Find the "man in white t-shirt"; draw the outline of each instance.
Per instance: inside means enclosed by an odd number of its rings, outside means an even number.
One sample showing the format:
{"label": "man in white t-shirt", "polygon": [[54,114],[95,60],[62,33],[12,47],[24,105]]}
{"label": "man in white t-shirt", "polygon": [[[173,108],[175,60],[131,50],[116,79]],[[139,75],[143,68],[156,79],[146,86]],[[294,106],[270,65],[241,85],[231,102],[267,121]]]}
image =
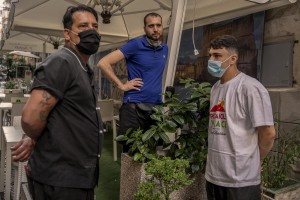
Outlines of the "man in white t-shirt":
{"label": "man in white t-shirt", "polygon": [[208,136],[208,153],[205,177],[207,181],[207,196],[209,200],[260,200],[260,179],[261,163],[271,149],[273,145],[275,134],[271,103],[268,91],[259,81],[239,71],[237,67],[238,53],[238,45],[235,37],[228,35],[222,35],[211,41],[209,53],[210,57],[208,63],[208,72],[213,76],[221,79],[213,85],[211,92],[210,105],[210,118]]}

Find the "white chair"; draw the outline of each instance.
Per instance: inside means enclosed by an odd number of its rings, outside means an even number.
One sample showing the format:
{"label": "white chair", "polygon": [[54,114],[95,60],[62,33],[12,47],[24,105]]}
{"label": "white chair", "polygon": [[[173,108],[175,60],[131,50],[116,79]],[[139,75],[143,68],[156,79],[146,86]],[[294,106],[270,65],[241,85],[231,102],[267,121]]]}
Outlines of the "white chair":
{"label": "white chair", "polygon": [[117,142],[115,141],[116,135],[117,137],[116,128],[116,123],[114,113],[114,101],[111,99],[107,100],[98,100],[98,101],[97,105],[100,110],[100,112],[103,123],[108,122],[112,122],[113,134],[113,145],[114,161],[117,161]]}
{"label": "white chair", "polygon": [[14,198],[15,200],[19,200],[20,198],[21,187],[23,183],[27,183],[28,182],[26,172],[25,167],[27,167],[27,161],[25,162],[18,162],[17,165],[18,163],[17,169],[15,168],[14,186]]}
{"label": "white chair", "polygon": [[114,103],[112,99],[108,99],[110,100],[98,100],[97,105],[100,109],[100,111],[101,117],[103,122],[112,121],[113,119],[114,113],[114,109],[113,105]]}
{"label": "white chair", "polygon": [[[119,121],[119,115],[115,115],[113,118],[113,128],[112,126],[113,130],[113,138],[116,138],[117,136],[117,123],[115,122]],[[114,161],[117,161],[117,143],[114,139],[113,143],[114,159]]]}
{"label": "white chair", "polygon": [[27,183],[23,183],[21,186],[20,196],[19,200],[32,200],[31,196],[30,195],[28,185]]}
{"label": "white chair", "polygon": [[13,125],[13,121],[10,119],[14,119],[15,116],[21,116],[23,111],[23,108],[26,103],[28,99],[28,97],[13,97],[11,98],[12,108],[11,113],[8,113],[8,118],[7,122],[8,120],[12,126]]}
{"label": "white chair", "polygon": [[[25,162],[14,162],[13,165],[15,171],[14,180],[14,194],[15,200],[19,200],[20,198],[21,185],[28,182],[27,179],[25,168],[27,165],[27,161]],[[18,130],[22,130],[21,123],[21,116],[14,116],[13,120],[13,124],[14,128]]]}
{"label": "white chair", "polygon": [[[23,98],[23,95],[25,94],[21,93],[9,93],[5,94],[5,96],[3,102],[7,103],[11,103],[11,99],[14,98]],[[3,120],[2,124],[6,125],[6,126],[11,123],[10,122],[9,120],[12,119],[8,117],[10,117],[10,111],[8,110],[3,110]]]}
{"label": "white chair", "polygon": [[21,90],[17,89],[4,89],[4,92],[5,96],[3,102],[11,102],[11,98],[14,97],[23,97],[24,95],[25,94],[21,93]]}
{"label": "white chair", "polygon": [[4,93],[6,94],[11,93],[21,93],[21,90],[19,89],[4,89]]}

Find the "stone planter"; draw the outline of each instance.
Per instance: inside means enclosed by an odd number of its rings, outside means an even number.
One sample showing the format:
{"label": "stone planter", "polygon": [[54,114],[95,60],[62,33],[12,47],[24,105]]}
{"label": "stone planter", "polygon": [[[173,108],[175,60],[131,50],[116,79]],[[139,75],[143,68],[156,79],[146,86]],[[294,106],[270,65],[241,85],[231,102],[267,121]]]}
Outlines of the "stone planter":
{"label": "stone planter", "polygon": [[[145,180],[145,176],[144,165],[141,163],[133,161],[133,159],[126,154],[122,153],[121,158],[121,164],[120,187],[120,200],[132,200],[134,195],[137,191],[139,184]],[[189,186],[185,187],[178,191],[174,191],[171,195],[171,200],[206,200],[205,180],[203,174],[195,175],[195,181]]]}
{"label": "stone planter", "polygon": [[300,198],[300,182],[296,180],[290,179],[294,182],[293,184],[283,188],[277,189],[262,189],[262,200],[299,200]]}
{"label": "stone planter", "polygon": [[134,193],[136,193],[138,187],[141,182],[145,179],[144,168],[142,163],[136,162],[127,154],[122,153],[121,156],[121,162],[120,183],[120,200],[132,200],[133,198]]}
{"label": "stone planter", "polygon": [[171,200],[207,200],[206,189],[206,181],[203,174],[199,173],[200,174],[196,174],[194,178],[194,182],[192,184],[172,193],[171,194]]}

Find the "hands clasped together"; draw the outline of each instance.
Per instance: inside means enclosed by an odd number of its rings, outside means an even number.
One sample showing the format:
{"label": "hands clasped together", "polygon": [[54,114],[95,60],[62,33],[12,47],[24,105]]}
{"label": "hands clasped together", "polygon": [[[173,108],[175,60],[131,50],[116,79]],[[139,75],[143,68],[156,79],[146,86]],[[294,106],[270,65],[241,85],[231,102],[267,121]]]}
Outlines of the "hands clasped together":
{"label": "hands clasped together", "polygon": [[24,161],[28,160],[29,156],[30,156],[36,142],[30,138],[27,137],[18,142],[17,144],[12,147],[11,146],[12,156],[13,160],[16,161],[24,162]]}

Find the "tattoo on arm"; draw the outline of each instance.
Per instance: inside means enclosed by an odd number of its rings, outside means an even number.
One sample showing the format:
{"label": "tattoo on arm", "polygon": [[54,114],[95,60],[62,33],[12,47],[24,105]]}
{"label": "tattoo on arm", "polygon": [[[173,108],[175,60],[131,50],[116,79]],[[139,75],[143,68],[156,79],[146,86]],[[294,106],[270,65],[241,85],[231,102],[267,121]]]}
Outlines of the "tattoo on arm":
{"label": "tattoo on arm", "polygon": [[[39,102],[39,106],[40,104],[43,108],[44,107],[50,106],[50,105],[49,101],[51,97],[49,93],[45,91],[43,91],[42,95],[43,99]],[[45,120],[46,122],[47,117],[47,113],[45,111],[41,111],[40,114],[40,120],[44,122]]]}
{"label": "tattoo on arm", "polygon": [[42,96],[43,98],[41,102],[40,101],[40,105],[45,106],[49,105],[49,101],[51,97],[49,93],[45,91],[43,91]]}
{"label": "tattoo on arm", "polygon": [[47,120],[46,114],[43,110],[41,113],[40,111],[40,120],[44,122]]}

